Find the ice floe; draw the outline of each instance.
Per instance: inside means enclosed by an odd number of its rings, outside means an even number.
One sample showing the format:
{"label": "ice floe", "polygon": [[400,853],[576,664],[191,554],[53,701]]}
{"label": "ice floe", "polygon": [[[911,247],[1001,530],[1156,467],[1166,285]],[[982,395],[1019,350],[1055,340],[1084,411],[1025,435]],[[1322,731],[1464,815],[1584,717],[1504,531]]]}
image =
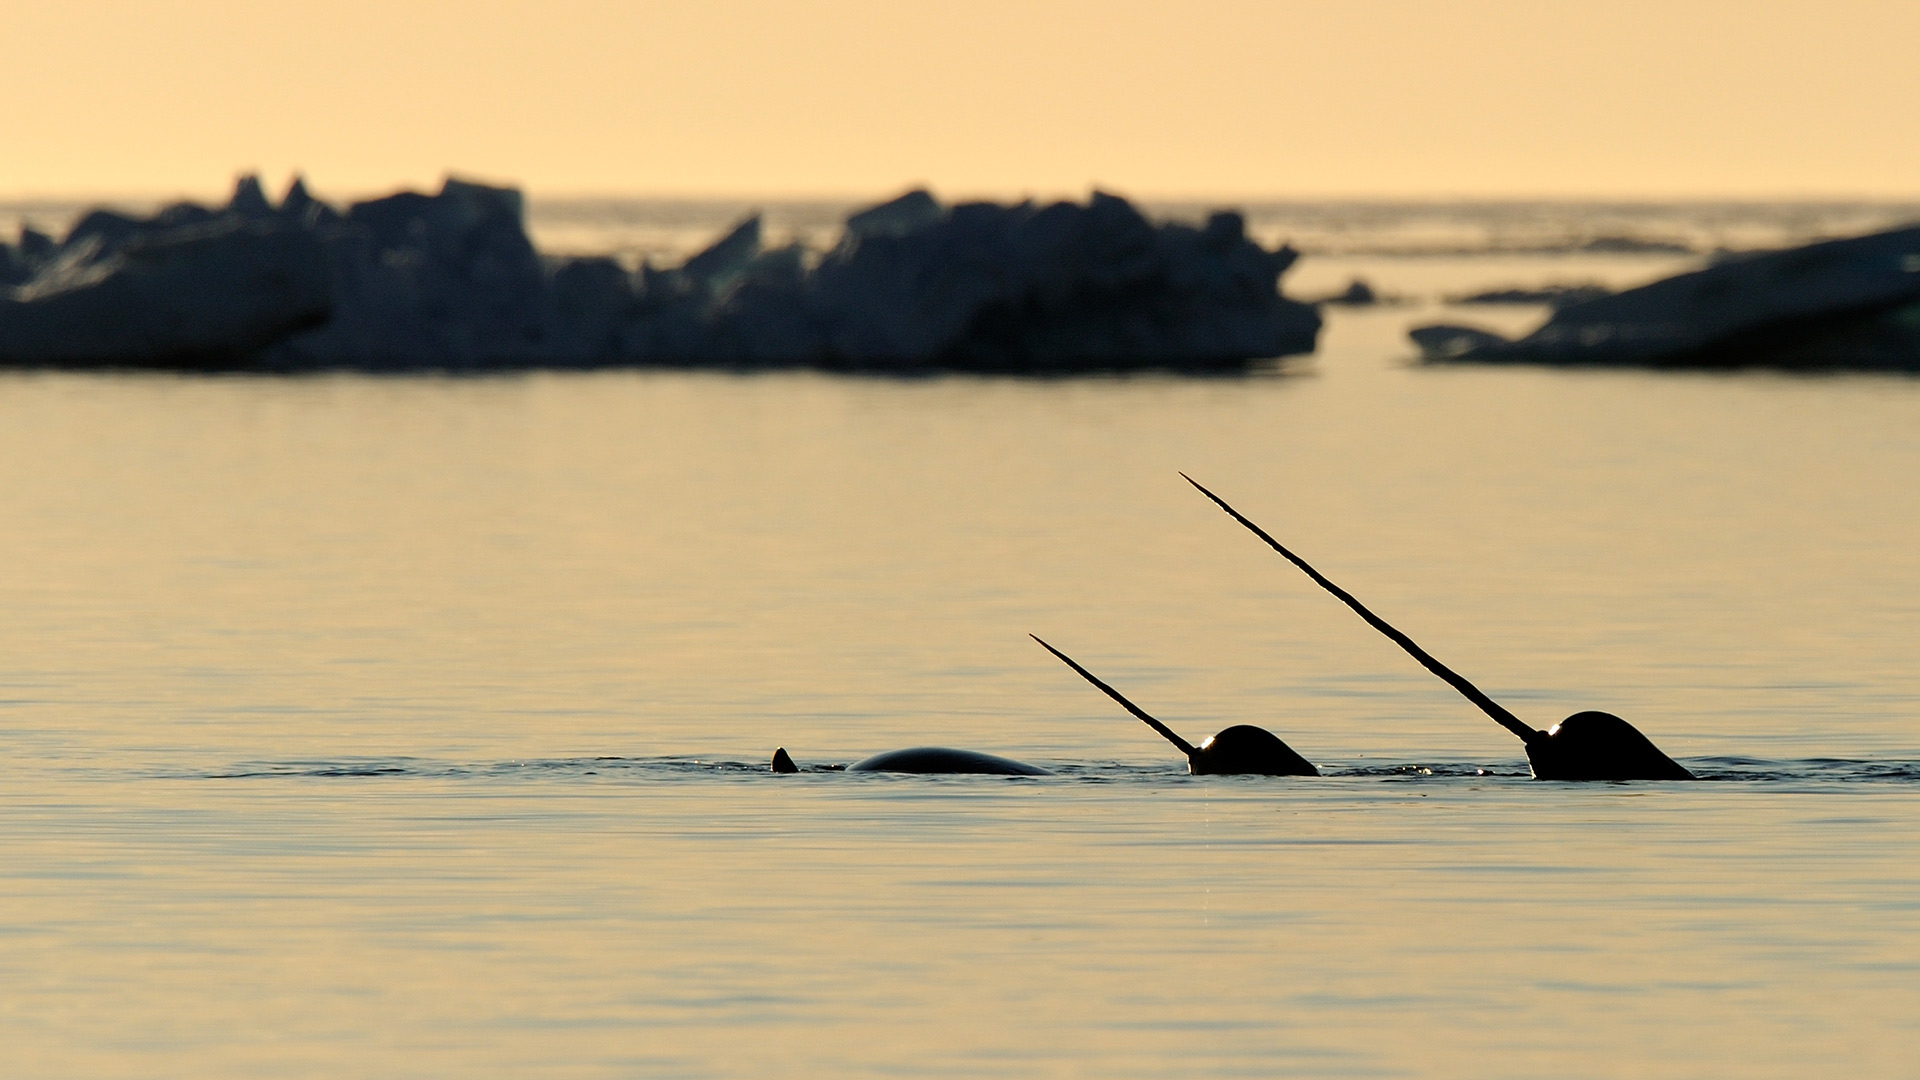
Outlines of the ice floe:
{"label": "ice floe", "polygon": [[1214,369],[1313,350],[1321,320],[1313,307],[1282,297],[1277,281],[1297,257],[1288,247],[1269,251],[1247,237],[1239,214],[1216,212],[1201,226],[1151,222],[1120,197],[1096,193],[1086,203],[945,204],[921,190],[850,215],[838,244],[825,252],[767,243],[755,216],[678,266],[630,269],[612,258],[543,256],[528,238],[520,192],[451,178],[436,195],[404,192],[335,209],[295,182],[276,207],[249,176],[223,207],[176,204],[147,219],[96,209],[59,241],[26,229],[17,244],[0,245],[0,362],[23,365],[476,371],[500,368],[650,365],[1039,373],[1148,369]]}
{"label": "ice floe", "polygon": [[1920,369],[1920,226],[1769,252],[1729,256],[1703,269],[1561,307],[1538,329],[1516,340],[1473,327],[1438,325],[1417,328],[1410,333],[1428,360],[1567,364],[1714,367],[1766,366],[1787,367]]}

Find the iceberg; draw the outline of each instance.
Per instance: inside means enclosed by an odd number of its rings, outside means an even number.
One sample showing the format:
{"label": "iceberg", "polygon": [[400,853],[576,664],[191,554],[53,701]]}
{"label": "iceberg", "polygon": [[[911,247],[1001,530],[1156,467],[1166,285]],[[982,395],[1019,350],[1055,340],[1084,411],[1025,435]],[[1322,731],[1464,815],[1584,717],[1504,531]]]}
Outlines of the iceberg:
{"label": "iceberg", "polygon": [[26,229],[17,245],[0,244],[0,364],[254,369],[259,370],[477,371],[538,367],[662,366],[760,368],[799,366],[848,371],[1055,373],[1242,368],[1252,361],[1313,351],[1321,321],[1315,307],[1283,297],[1277,282],[1297,257],[1291,249],[1268,250],[1247,237],[1240,215],[1221,211],[1199,226],[1151,222],[1122,197],[1096,192],[1086,203],[946,204],[919,190],[850,215],[838,243],[825,252],[765,243],[760,218],[750,217],[680,266],[628,268],[612,258],[544,256],[527,236],[519,191],[449,178],[437,194],[403,192],[337,209],[316,198],[296,179],[277,206],[246,176],[223,207],[178,204],[144,220],[102,209],[88,213],[60,241]]}
{"label": "iceberg", "polygon": [[5,245],[0,260],[10,280],[0,290],[0,360],[20,366],[233,367],[287,336],[323,323],[334,309],[320,239],[276,217],[263,201],[249,203],[244,182],[231,205],[218,212],[183,203],[145,222],[100,210],[85,216],[61,243],[26,228],[18,245]]}
{"label": "iceberg", "polygon": [[1777,251],[1731,256],[1711,266],[1632,289],[1563,305],[1539,328],[1517,340],[1472,327],[1445,325],[1418,327],[1410,333],[1428,361],[1725,368],[1742,367],[1920,369],[1920,227],[1910,227]]}

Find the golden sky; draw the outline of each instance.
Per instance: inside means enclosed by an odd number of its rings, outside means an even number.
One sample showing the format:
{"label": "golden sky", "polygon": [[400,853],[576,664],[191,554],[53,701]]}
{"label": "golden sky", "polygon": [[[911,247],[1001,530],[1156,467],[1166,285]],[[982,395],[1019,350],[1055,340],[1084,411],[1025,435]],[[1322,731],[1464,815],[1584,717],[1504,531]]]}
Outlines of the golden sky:
{"label": "golden sky", "polygon": [[917,2],[728,0],[335,0],[313,4],[231,0],[0,0],[5,16],[6,147],[0,150],[0,196],[58,193],[219,193],[239,170],[261,170],[275,190],[300,169],[319,191],[343,194],[433,184],[446,172],[520,183],[536,193],[873,195],[924,182],[945,194],[1082,193],[1090,186],[1157,196],[1920,195],[1920,5],[1908,0],[1315,0],[1106,0]]}

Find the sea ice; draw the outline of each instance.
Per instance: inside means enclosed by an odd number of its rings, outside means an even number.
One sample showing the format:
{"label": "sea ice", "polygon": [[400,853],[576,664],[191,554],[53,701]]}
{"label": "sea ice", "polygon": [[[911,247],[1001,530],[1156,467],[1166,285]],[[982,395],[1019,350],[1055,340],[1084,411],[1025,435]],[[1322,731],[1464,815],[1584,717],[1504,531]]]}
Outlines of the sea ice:
{"label": "sea ice", "polygon": [[613,259],[543,257],[526,236],[520,192],[452,179],[435,195],[405,192],[334,210],[295,181],[277,208],[248,176],[223,208],[180,204],[144,220],[106,210],[91,211],[60,242],[26,231],[19,244],[0,247],[0,361],[17,364],[218,366],[287,371],[333,368],[483,370],[497,367],[651,365],[1025,372],[1233,367],[1254,359],[1312,351],[1320,322],[1315,309],[1281,296],[1277,281],[1296,256],[1289,248],[1270,252],[1247,238],[1238,214],[1216,213],[1203,227],[1151,223],[1123,198],[1097,193],[1086,203],[944,205],[920,190],[851,215],[838,245],[824,253],[764,243],[759,218],[750,218],[681,266],[628,271]]}
{"label": "sea ice", "polygon": [[102,212],[89,215],[56,247],[28,230],[3,261],[17,281],[0,291],[0,360],[19,365],[195,367],[240,365],[274,342],[324,321],[333,309],[322,244],[314,234],[271,217],[255,218],[242,213],[190,213],[173,209],[146,223]]}
{"label": "sea ice", "polygon": [[1470,327],[1427,326],[1411,334],[1429,360],[1710,367],[1744,366],[1920,368],[1920,226],[1776,251],[1730,257],[1704,269],[1562,307],[1541,327],[1516,341]]}

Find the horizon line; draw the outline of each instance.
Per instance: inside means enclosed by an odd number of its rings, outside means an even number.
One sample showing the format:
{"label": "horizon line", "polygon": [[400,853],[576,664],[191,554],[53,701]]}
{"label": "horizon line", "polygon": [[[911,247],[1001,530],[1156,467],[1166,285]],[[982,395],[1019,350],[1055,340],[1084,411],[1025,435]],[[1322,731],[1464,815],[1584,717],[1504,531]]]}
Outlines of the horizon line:
{"label": "horizon line", "polygon": [[[1769,192],[1660,191],[1656,189],[1576,192],[1572,191],[1474,190],[1221,191],[1133,190],[1092,181],[1075,190],[1058,187],[1007,187],[991,191],[968,185],[944,191],[939,184],[911,182],[881,187],[867,192],[822,188],[608,188],[584,185],[535,188],[527,184],[450,169],[431,185],[413,185],[406,181],[372,187],[311,185],[308,190],[318,199],[342,204],[412,190],[435,189],[449,177],[517,189],[531,202],[649,201],[703,203],[800,203],[867,204],[883,202],[913,190],[927,190],[947,204],[969,201],[1083,201],[1095,191],[1118,195],[1137,203],[1237,205],[1312,204],[1446,205],[1479,204],[1615,204],[1638,205],[1707,204],[1920,204],[1920,188],[1909,192],[1830,189],[1785,189]],[[241,176],[258,176],[270,199],[277,202],[299,172],[274,181],[260,173],[240,169],[222,185],[198,187],[77,187],[61,190],[0,188],[0,205],[200,202],[224,202]]]}

